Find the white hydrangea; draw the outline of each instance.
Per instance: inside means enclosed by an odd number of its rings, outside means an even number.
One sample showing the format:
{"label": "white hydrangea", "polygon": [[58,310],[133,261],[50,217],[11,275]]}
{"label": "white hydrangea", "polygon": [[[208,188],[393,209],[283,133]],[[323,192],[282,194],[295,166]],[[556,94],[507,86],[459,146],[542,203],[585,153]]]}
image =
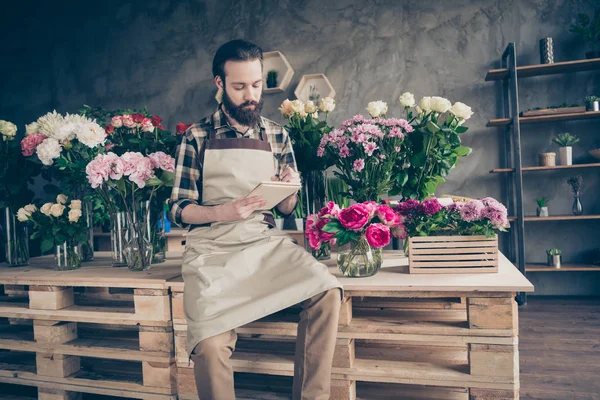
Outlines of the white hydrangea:
{"label": "white hydrangea", "polygon": [[48,166],[52,164],[54,159],[59,157],[62,149],[62,147],[56,139],[52,138],[46,138],[43,142],[38,145],[36,149],[36,152],[40,160],[43,164]]}
{"label": "white hydrangea", "polygon": [[84,124],[80,124],[77,133],[77,139],[82,143],[88,147],[93,148],[99,145],[104,143],[106,139],[106,131],[100,126],[94,122],[89,122]]}
{"label": "white hydrangea", "polygon": [[54,137],[55,130],[64,125],[64,117],[60,114],[58,114],[55,110],[41,117],[37,121],[38,129],[38,133],[42,134],[50,138]]}

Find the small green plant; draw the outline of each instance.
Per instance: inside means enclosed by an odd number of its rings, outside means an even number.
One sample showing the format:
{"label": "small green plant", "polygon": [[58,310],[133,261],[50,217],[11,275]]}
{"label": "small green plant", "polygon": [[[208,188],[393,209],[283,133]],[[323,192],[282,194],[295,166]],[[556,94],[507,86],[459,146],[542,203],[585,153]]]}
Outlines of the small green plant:
{"label": "small green plant", "polygon": [[600,99],[600,97],[594,95],[584,96],[584,101],[586,104],[590,104],[596,101],[599,101]]}
{"label": "small green plant", "polygon": [[582,185],[582,176],[574,176],[576,177],[572,177],[567,180],[567,183],[570,187],[574,196],[575,196],[579,195]]}
{"label": "small green plant", "polygon": [[347,184],[341,179],[332,177],[327,179],[328,184],[327,189],[327,196],[328,200],[332,201],[338,205],[342,209],[349,207],[350,203],[350,199],[348,193],[349,188]]}
{"label": "small green plant", "polygon": [[277,87],[277,83],[278,73],[276,70],[269,70],[267,74],[267,88],[273,88]]}
{"label": "small green plant", "polygon": [[548,203],[548,199],[544,197],[540,197],[542,198],[536,198],[537,205],[541,208],[546,207],[547,203]]}
{"label": "small green plant", "polygon": [[562,147],[569,147],[579,142],[579,138],[567,132],[559,134],[555,139],[554,137],[553,141],[556,145],[557,144]]}
{"label": "small green plant", "polygon": [[582,35],[585,42],[587,42],[592,51],[600,50],[600,9],[596,9],[592,20],[587,14],[580,13],[577,15],[575,24],[570,24],[569,32]]}
{"label": "small green plant", "polygon": [[553,248],[546,250],[548,256],[555,256],[562,255],[562,251],[560,249],[556,248]]}

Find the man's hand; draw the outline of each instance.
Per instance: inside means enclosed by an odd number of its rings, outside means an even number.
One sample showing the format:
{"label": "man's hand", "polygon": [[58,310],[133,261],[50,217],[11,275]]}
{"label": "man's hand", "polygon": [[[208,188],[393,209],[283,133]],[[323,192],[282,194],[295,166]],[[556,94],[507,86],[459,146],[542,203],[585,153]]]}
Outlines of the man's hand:
{"label": "man's hand", "polygon": [[246,219],[256,210],[266,205],[266,200],[265,200],[258,196],[252,196],[247,198],[239,198],[218,206],[218,220],[223,222],[228,221],[237,221]]}
{"label": "man's hand", "polygon": [[300,174],[292,169],[288,164],[283,170],[279,175],[280,176],[275,176],[270,179],[273,181],[291,182],[301,184]]}

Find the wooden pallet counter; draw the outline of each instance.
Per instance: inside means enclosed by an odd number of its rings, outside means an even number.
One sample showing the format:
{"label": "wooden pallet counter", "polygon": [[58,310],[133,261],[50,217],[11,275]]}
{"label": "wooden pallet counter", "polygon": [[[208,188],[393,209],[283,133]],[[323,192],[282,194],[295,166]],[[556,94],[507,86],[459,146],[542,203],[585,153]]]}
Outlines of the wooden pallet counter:
{"label": "wooden pallet counter", "polygon": [[173,258],[144,272],[133,272],[125,268],[111,268],[110,253],[96,253],[95,260],[74,271],[56,271],[51,269],[53,257],[40,257],[32,260],[29,267],[9,268],[0,264],[0,383],[38,387],[38,399],[73,399],[81,397],[82,393],[129,398],[176,400],[176,371],[170,298],[166,281],[180,275],[181,262],[179,257]]}
{"label": "wooden pallet counter", "polygon": [[[408,259],[398,252],[384,252],[384,268],[374,276],[367,278],[343,278],[335,266],[335,253],[329,263],[331,272],[339,277],[345,288],[345,296],[340,317],[332,380],[332,400],[372,399],[392,399],[513,400],[519,397],[518,312],[514,292],[533,291],[531,283],[501,254],[498,273],[420,275],[408,274]],[[264,381],[263,388],[277,386],[269,382],[272,378],[289,379],[293,374],[293,356],[299,308],[293,307],[235,330],[239,336],[232,362],[237,375],[257,374],[251,385],[261,388],[259,382]],[[186,349],[186,323],[183,311],[183,282],[180,276],[170,282],[178,378],[178,394],[180,399],[197,399],[192,366],[188,364]],[[277,398],[273,392],[269,398]]]}

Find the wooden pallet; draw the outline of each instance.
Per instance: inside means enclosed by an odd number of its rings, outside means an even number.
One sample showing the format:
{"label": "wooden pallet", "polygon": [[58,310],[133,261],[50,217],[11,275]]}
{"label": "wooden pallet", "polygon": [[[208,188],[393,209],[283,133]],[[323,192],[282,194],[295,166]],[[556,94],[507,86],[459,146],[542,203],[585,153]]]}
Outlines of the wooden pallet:
{"label": "wooden pallet", "polygon": [[38,387],[38,398],[43,399],[72,399],[83,393],[147,399],[176,399],[176,370],[170,300],[166,280],[180,274],[180,260],[173,260],[153,267],[150,271],[134,273],[124,269],[111,268],[109,258],[96,255],[96,261],[77,271],[59,272],[48,269],[48,260],[34,260],[32,267],[0,270],[0,350],[0,382]]}
{"label": "wooden pallet", "polygon": [[482,236],[424,236],[409,238],[408,250],[409,254],[409,272],[418,274],[463,273],[498,273],[499,258],[497,237],[489,238]]}
{"label": "wooden pallet", "polygon": [[[339,322],[337,346],[334,357],[331,396],[337,400],[354,400],[358,398],[383,398],[396,390],[408,390],[415,399],[465,399],[479,400],[518,399],[519,384],[517,306],[513,299],[514,293],[490,292],[384,292],[358,289],[346,291]],[[251,373],[266,376],[293,376],[293,353],[299,309],[292,308],[237,329],[238,343],[231,361],[236,373]],[[178,374],[178,393],[181,399],[196,399],[192,364],[188,365],[186,349],[186,328],[182,299],[182,285],[172,287],[172,306]],[[370,384],[372,390],[360,394],[360,385]],[[386,390],[381,389],[378,385],[386,385]]]}

